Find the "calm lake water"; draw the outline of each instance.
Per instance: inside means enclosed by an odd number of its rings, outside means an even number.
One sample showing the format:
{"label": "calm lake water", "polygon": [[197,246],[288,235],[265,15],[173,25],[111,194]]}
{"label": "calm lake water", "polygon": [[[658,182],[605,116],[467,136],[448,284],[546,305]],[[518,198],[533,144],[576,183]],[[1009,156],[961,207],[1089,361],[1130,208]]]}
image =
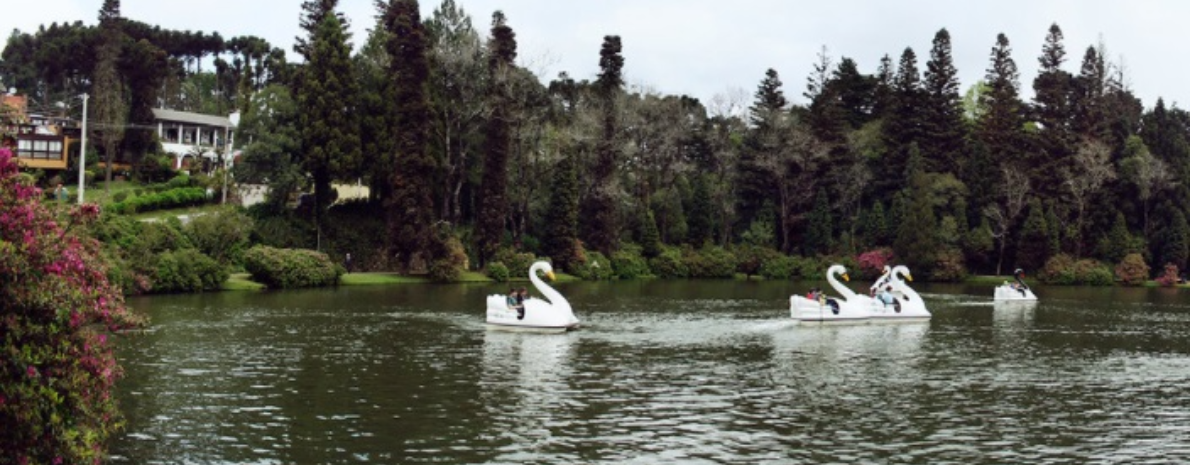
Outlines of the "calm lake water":
{"label": "calm lake water", "polygon": [[585,328],[562,336],[485,331],[484,296],[507,288],[484,285],[415,285],[259,293],[232,293],[131,299],[130,304],[153,318],[148,333],[120,339],[120,356],[127,373],[118,393],[129,424],[112,448],[116,463],[307,464],[370,463],[632,463],[1165,463],[1190,461],[1190,292],[1161,289],[1037,288],[1040,305],[993,306],[990,286],[917,285],[935,316],[929,323],[799,328],[788,319],[788,294],[805,291],[811,283],[711,281],[656,281],[652,282],[560,284]]}

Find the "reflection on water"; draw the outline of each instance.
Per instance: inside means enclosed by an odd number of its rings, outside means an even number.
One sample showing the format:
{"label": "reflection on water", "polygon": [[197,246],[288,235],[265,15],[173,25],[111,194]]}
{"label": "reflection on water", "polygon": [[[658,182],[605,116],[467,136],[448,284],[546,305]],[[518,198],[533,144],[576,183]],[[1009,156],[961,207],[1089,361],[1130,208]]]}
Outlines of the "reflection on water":
{"label": "reflection on water", "polygon": [[787,295],[807,286],[784,283],[666,282],[561,284],[585,328],[558,336],[483,330],[483,296],[500,290],[492,286],[405,286],[268,293],[238,293],[134,299],[131,304],[153,316],[154,328],[146,334],[121,340],[120,354],[128,372],[118,394],[129,419],[127,432],[112,445],[116,463],[757,463],[858,462],[895,463],[1178,462],[1190,459],[1190,414],[1182,406],[1190,388],[1190,297],[1163,289],[1038,288],[1039,303],[992,303],[990,286],[939,285],[919,287],[935,317],[927,323],[802,327],[787,320]]}

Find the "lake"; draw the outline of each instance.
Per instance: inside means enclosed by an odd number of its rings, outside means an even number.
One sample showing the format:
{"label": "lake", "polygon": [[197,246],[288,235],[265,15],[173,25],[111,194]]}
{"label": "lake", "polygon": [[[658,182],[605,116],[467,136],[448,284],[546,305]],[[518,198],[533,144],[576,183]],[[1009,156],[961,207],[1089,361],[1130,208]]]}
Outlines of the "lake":
{"label": "lake", "polygon": [[129,304],[153,319],[147,333],[119,338],[119,358],[126,371],[118,393],[128,426],[111,447],[115,463],[304,464],[359,463],[628,463],[1001,463],[1186,462],[1190,454],[1190,293],[1167,289],[1037,287],[1039,305],[993,305],[991,286],[916,284],[934,315],[928,323],[814,327],[797,326],[789,319],[788,296],[814,283],[715,281],[642,281],[559,284],[585,327],[560,336],[484,330],[484,295],[508,289],[498,285],[407,285],[257,293],[235,292],[130,299]]}

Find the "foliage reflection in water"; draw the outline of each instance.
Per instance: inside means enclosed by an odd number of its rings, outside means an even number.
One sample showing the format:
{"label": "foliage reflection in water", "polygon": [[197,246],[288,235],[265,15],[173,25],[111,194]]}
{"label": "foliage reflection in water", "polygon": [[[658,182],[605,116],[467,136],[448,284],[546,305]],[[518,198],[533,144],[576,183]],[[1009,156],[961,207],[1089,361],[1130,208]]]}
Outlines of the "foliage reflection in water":
{"label": "foliage reflection in water", "polygon": [[1037,304],[992,304],[990,286],[920,285],[935,317],[928,323],[800,328],[786,318],[788,295],[812,284],[660,281],[624,283],[577,283],[560,285],[585,325],[578,333],[547,335],[483,331],[483,299],[495,286],[404,286],[262,293],[233,293],[136,299],[131,303],[154,318],[151,332],[122,340],[121,356],[128,373],[119,393],[130,427],[112,448],[119,463],[280,463],[690,463],[889,462],[912,463],[1098,462],[1182,461],[1190,458],[1190,415],[1182,406],[1190,376],[1190,296],[1163,289],[1040,288]]}

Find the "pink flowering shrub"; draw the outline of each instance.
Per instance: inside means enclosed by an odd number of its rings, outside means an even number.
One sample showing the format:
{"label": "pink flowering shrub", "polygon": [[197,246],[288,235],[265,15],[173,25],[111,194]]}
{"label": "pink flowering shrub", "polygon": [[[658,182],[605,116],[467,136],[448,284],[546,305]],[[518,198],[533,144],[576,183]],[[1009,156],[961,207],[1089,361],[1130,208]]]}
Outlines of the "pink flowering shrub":
{"label": "pink flowering shrub", "polygon": [[72,234],[72,226],[94,220],[100,212],[95,204],[76,207],[62,217],[40,202],[41,191],[18,181],[18,167],[9,150],[0,149],[0,449],[5,463],[101,463],[106,442],[122,424],[112,391],[120,372],[107,333],[144,323],[126,309],[121,293],[106,278],[106,266],[99,258],[97,241]]}
{"label": "pink flowering shrub", "polygon": [[1165,265],[1164,272],[1160,277],[1156,278],[1156,282],[1163,287],[1173,287],[1179,282],[1179,271],[1177,266],[1171,263]]}
{"label": "pink flowering shrub", "polygon": [[892,264],[893,256],[892,250],[887,248],[879,248],[860,254],[857,258],[858,266],[857,275],[857,279],[874,279],[880,276],[885,266]]}

